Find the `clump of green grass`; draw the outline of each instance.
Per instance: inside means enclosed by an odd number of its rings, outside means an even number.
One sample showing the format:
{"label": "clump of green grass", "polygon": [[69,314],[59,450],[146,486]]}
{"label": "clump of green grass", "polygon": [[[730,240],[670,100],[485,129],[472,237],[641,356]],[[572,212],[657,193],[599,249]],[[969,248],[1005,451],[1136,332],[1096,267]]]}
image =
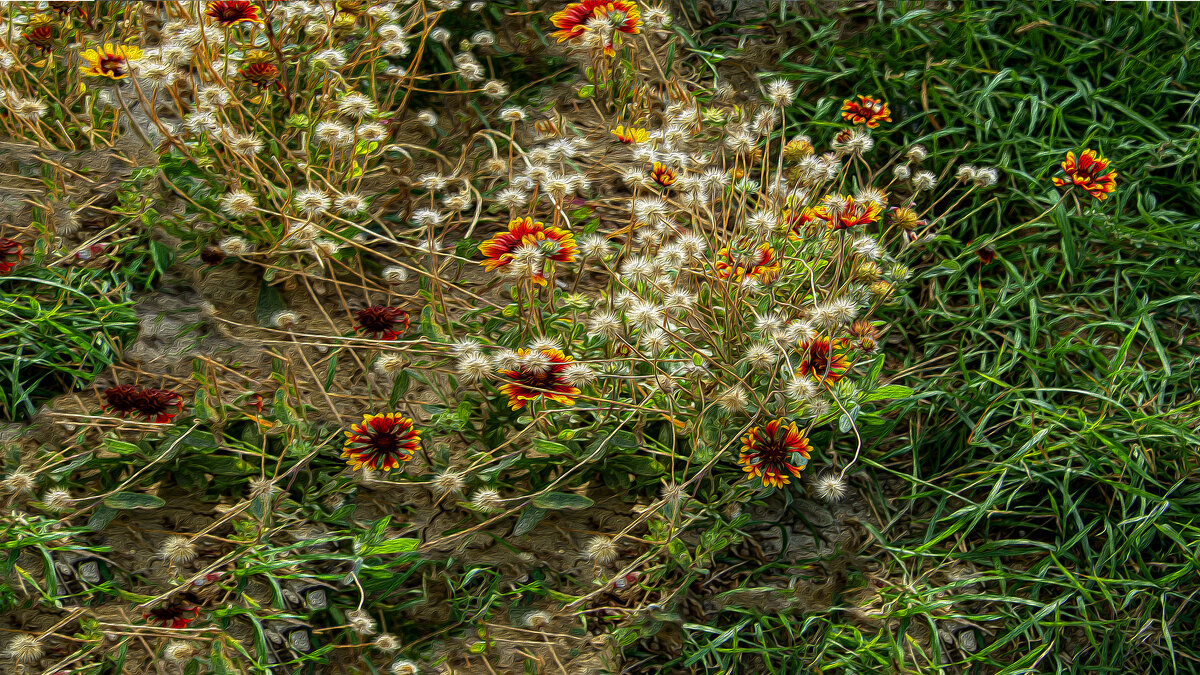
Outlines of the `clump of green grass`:
{"label": "clump of green grass", "polygon": [[50,397],[88,384],[114,361],[121,345],[127,345],[136,334],[137,324],[128,285],[101,270],[27,266],[18,270],[17,275],[0,277],[0,386],[0,418],[26,418],[36,413],[36,406]]}
{"label": "clump of green grass", "polygon": [[[835,672],[928,672],[1195,672],[1197,660],[1197,544],[1196,448],[1200,440],[1193,371],[1200,356],[1195,326],[1200,268],[1193,243],[1200,232],[1200,199],[1190,158],[1197,150],[1193,32],[1200,13],[1183,4],[1005,3],[940,9],[915,2],[891,6],[766,17],[754,32],[788,36],[782,43],[805,45],[785,51],[770,69],[802,85],[797,120],[829,107],[847,86],[888,99],[900,131],[881,144],[925,143],[932,152],[991,158],[1003,168],[1001,191],[975,199],[976,216],[948,235],[968,245],[938,251],[948,259],[924,275],[924,291],[907,300],[899,330],[906,365],[925,383],[923,396],[905,406],[897,436],[879,443],[867,456],[871,479],[900,478],[903,489],[874,491],[882,525],[862,553],[883,562],[886,572],[874,575],[882,617],[863,624],[853,594],[823,612],[788,619],[806,656],[779,655],[771,645],[792,644],[727,612],[716,626],[691,633],[715,669],[735,666],[733,651],[716,658],[732,627],[778,669],[817,664]],[[1118,192],[1104,204],[1063,202],[1028,224],[1059,199],[1048,181],[1066,150],[1101,149],[1120,173]],[[981,265],[974,252],[985,244],[996,248],[996,263]]]}

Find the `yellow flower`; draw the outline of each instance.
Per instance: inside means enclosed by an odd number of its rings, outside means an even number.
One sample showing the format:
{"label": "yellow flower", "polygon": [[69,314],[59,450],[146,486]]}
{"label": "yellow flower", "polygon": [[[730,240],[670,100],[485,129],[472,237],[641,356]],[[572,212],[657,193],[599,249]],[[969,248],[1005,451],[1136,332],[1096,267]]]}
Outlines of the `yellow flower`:
{"label": "yellow flower", "polygon": [[106,77],[116,80],[129,76],[129,64],[142,58],[143,52],[139,47],[126,45],[115,45],[106,42],[101,49],[94,48],[86,50],[81,56],[85,63],[81,68],[82,73],[89,76]]}
{"label": "yellow flower", "polygon": [[611,131],[622,143],[626,144],[643,143],[648,141],[648,134],[647,130],[631,126],[627,128],[622,125],[619,125]]}

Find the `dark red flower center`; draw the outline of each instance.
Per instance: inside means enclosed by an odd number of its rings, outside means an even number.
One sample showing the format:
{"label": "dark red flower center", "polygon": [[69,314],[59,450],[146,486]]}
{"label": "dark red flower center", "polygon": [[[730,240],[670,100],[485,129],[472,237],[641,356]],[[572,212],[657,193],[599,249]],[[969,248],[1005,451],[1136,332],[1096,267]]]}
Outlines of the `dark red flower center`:
{"label": "dark red flower center", "polygon": [[125,57],[116,55],[112,55],[106,54],[98,60],[98,68],[101,72],[110,73],[114,75],[121,75],[125,74],[127,61]]}
{"label": "dark red flower center", "polygon": [[356,315],[361,330],[368,333],[388,333],[396,331],[397,324],[403,322],[407,328],[408,320],[408,313],[398,308],[383,306],[371,306],[358,311]]}

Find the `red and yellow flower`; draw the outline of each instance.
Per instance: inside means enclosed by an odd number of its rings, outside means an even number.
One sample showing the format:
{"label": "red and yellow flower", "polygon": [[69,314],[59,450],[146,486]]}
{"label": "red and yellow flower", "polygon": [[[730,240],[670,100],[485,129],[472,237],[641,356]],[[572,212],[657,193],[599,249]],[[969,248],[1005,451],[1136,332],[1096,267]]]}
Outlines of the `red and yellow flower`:
{"label": "red and yellow flower", "polygon": [[836,195],[827,197],[820,206],[815,209],[816,216],[829,223],[830,229],[835,230],[846,229],[856,226],[877,222],[882,214],[883,206],[875,202],[856,202],[853,196]]}
{"label": "red and yellow flower", "polygon": [[263,20],[259,14],[259,7],[249,0],[215,0],[207,3],[205,14],[216,21],[219,25],[226,27],[244,23],[262,24]]}
{"label": "red and yellow flower", "polygon": [[1080,187],[1096,199],[1103,200],[1107,198],[1107,193],[1112,193],[1115,189],[1117,174],[1116,170],[1107,170],[1111,160],[1102,157],[1095,150],[1087,149],[1076,159],[1074,152],[1068,151],[1065,161],[1060,165],[1069,178],[1052,177],[1054,185],[1061,187]]}
{"label": "red and yellow flower", "polygon": [[115,45],[111,43],[106,43],[101,47],[89,49],[83,52],[81,56],[86,65],[81,66],[81,71],[84,75],[109,78],[114,80],[129,77],[129,64],[142,58],[143,52],[139,47],[128,45]]}
{"label": "red and yellow flower", "polygon": [[805,354],[797,369],[798,376],[809,377],[827,385],[831,385],[842,379],[849,368],[849,364],[843,353],[849,343],[844,339],[831,340],[827,338],[817,338],[800,343],[799,349]]}
{"label": "red and yellow flower", "polygon": [[627,128],[623,125],[619,125],[610,132],[621,142],[625,144],[631,144],[647,142],[649,137],[646,129],[639,128],[631,126]]}
{"label": "red and yellow flower", "polygon": [[[769,422],[763,427],[753,427],[741,438],[742,445],[738,461],[746,473],[761,480],[764,486],[781,487],[790,483],[791,477],[798,477],[810,457],[811,446],[803,431],[793,422],[781,418]],[[792,464],[797,454],[803,461],[798,464]]]}
{"label": "red and yellow flower", "polygon": [[841,113],[844,120],[853,124],[864,124],[869,128],[877,128],[881,122],[891,122],[889,105],[885,102],[874,97],[859,95],[856,100],[850,99],[844,100]]}
{"label": "red and yellow flower", "polygon": [[565,355],[560,349],[545,348],[535,351],[520,348],[517,353],[517,363],[514,369],[498,369],[498,374],[509,381],[498,388],[508,397],[510,409],[517,410],[523,408],[527,402],[536,401],[540,396],[568,406],[574,404],[574,396],[580,395],[580,390],[567,382],[564,373],[574,361],[572,357]]}
{"label": "red and yellow flower", "polygon": [[766,241],[756,247],[748,250],[738,245],[722,247],[716,254],[716,272],[720,278],[739,282],[748,277],[755,278],[763,284],[770,284],[780,276],[781,264],[775,250]]}
{"label": "red and yellow flower", "polygon": [[55,18],[45,14],[38,14],[30,18],[26,30],[20,35],[25,41],[38,50],[48,52],[52,49],[54,40]]}
{"label": "red and yellow flower", "polygon": [[[611,26],[613,33],[639,34],[643,24],[637,4],[630,0],[583,0],[569,4],[562,10],[552,15],[549,20],[558,30],[551,34],[559,43],[581,37],[589,29],[587,24],[593,20],[603,21]],[[615,56],[615,47],[611,37],[606,40],[604,51],[607,56]]]}
{"label": "red and yellow flower", "polygon": [[399,468],[401,462],[408,462],[420,448],[420,431],[414,427],[413,420],[396,413],[365,414],[361,423],[352,425],[346,433],[346,439],[341,457],[355,470],[365,467],[386,472]]}
{"label": "red and yellow flower", "polygon": [[238,73],[255,87],[263,89],[278,81],[280,73],[279,69],[273,61],[273,57],[263,50],[251,50],[247,54]]}
{"label": "red and yellow flower", "polygon": [[0,238],[0,274],[8,274],[23,258],[23,246],[18,242],[9,238]]}
{"label": "red and yellow flower", "polygon": [[395,340],[408,330],[410,323],[409,313],[399,308],[381,305],[374,305],[359,310],[356,314],[357,324],[354,330],[381,340]]}
{"label": "red and yellow flower", "polygon": [[654,162],[651,173],[651,178],[654,182],[663,187],[668,187],[674,184],[677,179],[677,174],[675,170],[659,162]]}
{"label": "red and yellow flower", "polygon": [[789,205],[781,214],[781,219],[788,231],[788,238],[793,241],[800,241],[805,234],[811,234],[815,227],[819,224],[823,230],[826,226],[821,220],[815,208],[804,206],[806,207],[795,208]]}
{"label": "red and yellow flower", "polygon": [[[574,262],[577,249],[574,235],[565,230],[526,217],[512,219],[506,232],[498,233],[479,246],[479,252],[487,258],[480,262],[488,272],[512,264],[520,249],[530,247],[537,249],[542,260],[566,263]],[[539,285],[546,285],[546,280],[542,268],[532,273],[532,280]]]}

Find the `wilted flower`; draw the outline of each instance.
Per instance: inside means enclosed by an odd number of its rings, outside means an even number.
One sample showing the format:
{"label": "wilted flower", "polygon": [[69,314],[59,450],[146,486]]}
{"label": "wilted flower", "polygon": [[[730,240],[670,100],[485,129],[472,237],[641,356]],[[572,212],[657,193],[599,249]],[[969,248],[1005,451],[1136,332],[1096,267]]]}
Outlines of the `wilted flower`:
{"label": "wilted flower", "polygon": [[381,414],[364,414],[362,423],[353,425],[346,433],[346,439],[341,457],[345,459],[354,471],[365,467],[386,472],[399,467],[401,463],[409,461],[420,448],[420,432],[413,426],[413,420],[396,413]]}
{"label": "wilted flower", "polygon": [[163,627],[172,629],[185,628],[199,615],[199,607],[187,606],[180,602],[168,602],[150,610],[143,616],[145,620],[156,623]]}
{"label": "wilted flower", "polygon": [[380,340],[395,340],[408,330],[410,323],[409,313],[402,309],[394,307],[379,305],[374,305],[359,310],[356,314],[357,324],[355,328],[357,332],[360,332]]}

